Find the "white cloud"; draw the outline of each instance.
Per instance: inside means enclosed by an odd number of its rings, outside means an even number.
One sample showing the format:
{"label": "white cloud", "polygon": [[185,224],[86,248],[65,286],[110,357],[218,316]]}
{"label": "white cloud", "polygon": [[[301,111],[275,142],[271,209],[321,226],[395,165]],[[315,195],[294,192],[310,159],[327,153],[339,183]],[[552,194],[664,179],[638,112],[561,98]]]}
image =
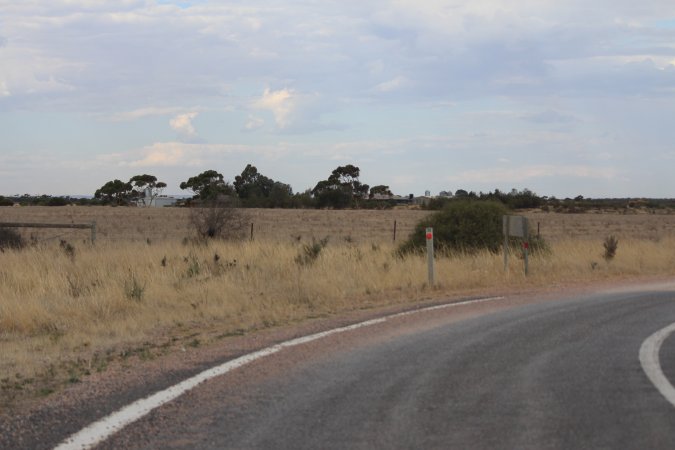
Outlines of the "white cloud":
{"label": "white cloud", "polygon": [[184,109],[183,108],[177,107],[162,107],[148,106],[150,107],[139,108],[134,110],[116,113],[110,115],[110,119],[114,121],[124,121],[135,120],[146,117],[153,116],[158,116],[174,114]]}
{"label": "white cloud", "polygon": [[0,97],[7,97],[11,95],[11,93],[7,87],[7,85],[5,81],[1,81],[0,79]]}
{"label": "white cloud", "polygon": [[192,137],[196,136],[196,131],[192,123],[192,120],[197,117],[198,113],[196,112],[190,112],[188,113],[180,114],[176,116],[170,120],[170,126],[176,131],[180,134],[186,137]]}
{"label": "white cloud", "polygon": [[290,125],[293,112],[295,108],[295,92],[291,89],[286,88],[275,91],[266,88],[262,96],[252,104],[254,108],[267,110],[271,111],[274,116],[277,126],[282,129]]}
{"label": "white cloud", "polygon": [[617,169],[609,167],[595,167],[579,165],[532,165],[527,166],[508,168],[489,168],[465,171],[453,176],[448,177],[447,180],[452,182],[467,183],[520,183],[535,179],[539,179],[551,177],[583,178],[608,180],[615,179],[619,173]]}
{"label": "white cloud", "polygon": [[405,86],[409,84],[409,82],[406,77],[401,76],[397,76],[397,77],[379,84],[374,89],[379,92],[388,92],[400,89]]}
{"label": "white cloud", "polygon": [[190,146],[182,143],[173,142],[167,143],[156,143],[144,148],[140,152],[142,158],[134,161],[128,162],[128,165],[134,167],[145,167],[195,165],[200,163],[199,159],[190,154],[189,150]]}
{"label": "white cloud", "polygon": [[261,157],[271,160],[275,160],[290,153],[302,151],[300,146],[270,145],[218,144],[191,143],[187,142],[172,141],[170,142],[157,142],[134,150],[100,155],[96,159],[97,163],[102,166],[116,165],[122,167],[180,167],[210,165],[220,166],[224,158],[235,155],[241,155]]}
{"label": "white cloud", "polygon": [[251,115],[250,114],[245,125],[245,129],[249,131],[251,131],[259,129],[263,127],[265,123],[264,119]]}

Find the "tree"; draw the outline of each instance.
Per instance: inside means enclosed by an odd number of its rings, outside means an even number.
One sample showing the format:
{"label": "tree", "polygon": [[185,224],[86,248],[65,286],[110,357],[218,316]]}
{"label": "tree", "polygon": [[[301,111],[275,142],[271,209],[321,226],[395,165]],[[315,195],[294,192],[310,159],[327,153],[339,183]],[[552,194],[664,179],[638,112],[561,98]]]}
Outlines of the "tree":
{"label": "tree", "polygon": [[371,199],[376,195],[389,196],[390,198],[393,194],[390,189],[389,186],[383,185],[378,185],[370,188],[369,198],[371,198]]}
{"label": "tree", "polygon": [[163,182],[158,182],[156,177],[152,175],[144,174],[142,175],[137,175],[132,177],[129,181],[133,188],[133,196],[142,200],[146,206],[151,206],[154,199],[160,195],[163,190],[167,185]]}
{"label": "tree", "polygon": [[236,176],[233,185],[240,199],[246,199],[256,197],[269,197],[275,184],[275,181],[259,173],[256,167],[248,164],[242,172],[241,175]]}
{"label": "tree", "polygon": [[284,183],[278,182],[274,182],[271,190],[269,196],[268,206],[274,208],[282,208],[289,207],[293,206],[293,191],[290,185]]}
{"label": "tree", "polygon": [[255,166],[248,164],[240,175],[236,176],[233,186],[242,202],[243,206],[252,207],[290,207],[294,205],[293,192],[291,186],[287,184],[276,181],[259,173]]}
{"label": "tree", "polygon": [[343,208],[357,203],[368,196],[369,186],[359,181],[360,169],[352,164],[344,166],[340,166],[333,170],[328,179],[319,181],[311,193],[317,198],[317,205],[320,207],[328,206],[336,208]]}
{"label": "tree", "polygon": [[132,194],[132,187],[131,183],[126,182],[116,179],[106,183],[94,193],[95,198],[100,199],[106,204],[123,205],[127,204]]}
{"label": "tree", "polygon": [[190,189],[195,194],[194,198],[204,200],[215,199],[223,195],[229,195],[235,192],[233,188],[223,179],[223,175],[214,170],[207,170],[196,176],[190,178],[179,185],[182,190]]}
{"label": "tree", "polygon": [[352,198],[351,191],[347,191],[344,187],[330,180],[325,180],[319,181],[312,191],[312,195],[316,200],[317,207],[330,207],[338,209],[349,207],[352,202]]}

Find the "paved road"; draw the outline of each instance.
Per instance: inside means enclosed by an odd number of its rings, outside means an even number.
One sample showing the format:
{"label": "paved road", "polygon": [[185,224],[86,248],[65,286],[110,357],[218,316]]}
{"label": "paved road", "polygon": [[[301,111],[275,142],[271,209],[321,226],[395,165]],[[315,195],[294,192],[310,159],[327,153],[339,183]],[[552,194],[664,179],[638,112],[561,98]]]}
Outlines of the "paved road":
{"label": "paved road", "polygon": [[[646,377],[637,358],[641,344],[651,334],[675,321],[675,292],[648,292],[606,295],[524,306],[459,322],[445,321],[441,314],[422,315],[405,323],[371,327],[367,335],[327,338],[314,349],[287,349],[287,354],[269,358],[202,386],[130,427],[103,444],[102,448],[226,448],[313,449],[339,448],[578,449],[582,448],[675,449],[675,408],[663,398]],[[668,338],[660,350],[665,376],[675,381],[675,338]]]}

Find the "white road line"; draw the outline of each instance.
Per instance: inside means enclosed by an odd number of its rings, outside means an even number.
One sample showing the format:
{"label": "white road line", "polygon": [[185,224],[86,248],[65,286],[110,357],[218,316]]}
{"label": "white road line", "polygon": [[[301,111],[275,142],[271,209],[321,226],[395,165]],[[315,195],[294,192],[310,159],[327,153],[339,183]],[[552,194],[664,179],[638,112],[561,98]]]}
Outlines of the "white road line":
{"label": "white road line", "polygon": [[444,304],[396,314],[362,322],[290,340],[240,357],[204,371],[175,385],[144,398],[138,400],[101,419],[69,437],[55,448],[55,450],[74,450],[89,449],[105,440],[128,425],[138,420],[155,409],[171,401],[205,381],[224,374],[256,360],[276,353],[283,349],[303,344],[326,337],[333,334],[341,333],[381,323],[400,317],[429,311],[503,299],[505,297],[491,297],[454,303]]}
{"label": "white road line", "polygon": [[659,391],[666,399],[670,403],[675,407],[675,389],[666,377],[661,368],[659,357],[659,352],[662,344],[675,330],[675,323],[658,331],[645,340],[641,346],[639,354],[639,358],[643,369],[649,379]]}

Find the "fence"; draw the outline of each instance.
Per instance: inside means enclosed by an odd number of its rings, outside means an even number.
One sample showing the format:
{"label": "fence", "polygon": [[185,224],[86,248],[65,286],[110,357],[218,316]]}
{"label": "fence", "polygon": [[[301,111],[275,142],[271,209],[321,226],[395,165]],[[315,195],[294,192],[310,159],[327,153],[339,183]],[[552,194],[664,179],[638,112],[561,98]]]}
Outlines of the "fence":
{"label": "fence", "polygon": [[91,241],[93,245],[96,240],[96,220],[88,224],[68,224],[46,223],[22,223],[4,222],[0,222],[0,228],[49,228],[72,229],[91,229]]}

